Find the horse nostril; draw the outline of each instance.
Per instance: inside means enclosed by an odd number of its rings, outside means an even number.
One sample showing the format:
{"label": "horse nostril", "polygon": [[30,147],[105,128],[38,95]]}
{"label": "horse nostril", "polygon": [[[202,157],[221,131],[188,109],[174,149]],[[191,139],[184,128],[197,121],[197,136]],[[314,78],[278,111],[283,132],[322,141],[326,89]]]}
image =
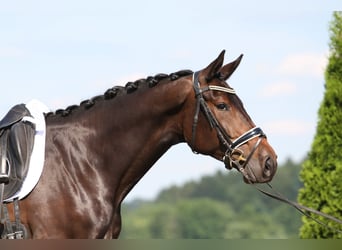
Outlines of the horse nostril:
{"label": "horse nostril", "polygon": [[272,166],[271,167],[272,162],[271,164],[271,158],[268,157],[265,162],[265,169],[267,170],[271,170]]}
{"label": "horse nostril", "polygon": [[273,163],[272,159],[269,157],[267,157],[264,165],[264,172],[265,176],[269,177],[270,176],[271,176],[273,169],[274,164]]}

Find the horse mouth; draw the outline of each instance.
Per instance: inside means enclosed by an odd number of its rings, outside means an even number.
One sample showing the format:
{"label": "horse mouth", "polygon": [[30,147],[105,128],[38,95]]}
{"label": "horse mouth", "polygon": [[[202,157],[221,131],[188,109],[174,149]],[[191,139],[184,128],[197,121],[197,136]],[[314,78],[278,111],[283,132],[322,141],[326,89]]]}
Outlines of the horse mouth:
{"label": "horse mouth", "polygon": [[248,171],[249,168],[248,165],[244,168],[240,166],[240,167],[233,163],[232,165],[228,164],[225,164],[225,168],[228,170],[230,170],[234,168],[239,172],[242,174],[244,182],[247,184],[252,184],[257,183],[259,182],[257,178],[254,174],[253,171]]}
{"label": "horse mouth", "polygon": [[239,169],[238,171],[243,175],[243,179],[246,184],[248,184],[267,183],[271,181],[272,177],[260,177],[258,178],[253,171],[251,171],[247,166],[247,170],[245,169]]}
{"label": "horse mouth", "polygon": [[246,184],[249,184],[260,183],[257,178],[253,173],[254,172],[248,171],[247,171],[244,169],[239,169],[238,171],[243,175],[243,179]]}
{"label": "horse mouth", "polygon": [[226,161],[224,157],[223,159],[224,165],[227,170],[235,169],[242,174],[243,179],[246,184],[266,183],[270,181],[271,181],[272,178],[274,174],[273,168],[269,162],[267,158],[265,165],[265,170],[261,171],[255,170],[259,168],[259,166],[255,167],[255,165],[253,168],[253,163],[247,163],[245,166],[245,162],[232,162],[229,160]]}
{"label": "horse mouth", "polygon": [[243,177],[243,181],[247,184],[250,184],[261,183],[259,182],[253,178],[252,178],[248,176],[248,177],[247,179],[244,175]]}

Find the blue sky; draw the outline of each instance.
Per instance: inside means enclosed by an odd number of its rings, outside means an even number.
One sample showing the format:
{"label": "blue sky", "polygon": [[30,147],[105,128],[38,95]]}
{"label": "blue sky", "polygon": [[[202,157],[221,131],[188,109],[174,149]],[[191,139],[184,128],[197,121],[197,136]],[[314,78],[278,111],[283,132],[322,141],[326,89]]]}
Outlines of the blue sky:
{"label": "blue sky", "polygon": [[[84,99],[100,94],[114,85],[123,85],[128,81],[162,72],[169,73],[182,69],[198,70],[204,67],[216,57],[222,49],[226,49],[226,63],[243,53],[244,59],[230,81],[243,101],[248,112],[257,125],[263,128],[282,162],[288,157],[301,161],[309,150],[315,131],[317,111],[324,92],[324,79],[323,74],[329,50],[329,34],[328,29],[333,10],[341,6],[340,1],[276,1],[173,1],[86,1],[69,1],[61,0],[52,4],[47,1],[0,1],[0,81],[1,87],[0,116],[4,115],[11,106],[37,97],[53,110],[77,103]],[[129,195],[129,200],[137,197],[152,198],[163,187],[199,178],[204,174],[210,174],[224,169],[222,164],[208,157],[193,155],[187,145],[177,145],[167,152]]]}

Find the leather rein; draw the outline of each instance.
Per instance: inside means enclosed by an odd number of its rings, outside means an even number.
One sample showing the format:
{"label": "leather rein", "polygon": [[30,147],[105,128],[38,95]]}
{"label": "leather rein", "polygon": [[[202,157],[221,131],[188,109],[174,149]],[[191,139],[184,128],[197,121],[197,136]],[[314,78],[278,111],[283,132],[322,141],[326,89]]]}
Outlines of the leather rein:
{"label": "leather rein", "polygon": [[[204,98],[203,93],[207,91],[220,91],[235,95],[236,93],[234,89],[220,86],[211,85],[201,88],[199,80],[199,75],[200,71],[198,71],[193,74],[193,84],[196,100],[196,106],[192,129],[192,138],[191,147],[193,152],[197,154],[199,153],[195,150],[196,136],[196,131],[198,123],[200,109],[203,112],[211,127],[216,129],[217,135],[220,141],[226,150],[222,160],[225,164],[227,168],[232,169],[234,164],[247,181],[250,184],[258,191],[267,196],[290,205],[307,217],[313,220],[317,223],[333,231],[340,233],[342,233],[342,231],[336,228],[334,228],[311,216],[310,213],[313,213],[322,217],[324,217],[339,224],[342,224],[342,220],[332,216],[289,200],[283,195],[275,190],[270,183],[266,183],[269,188],[273,190],[273,193],[264,190],[253,184],[245,169],[247,167],[252,175],[253,171],[247,165],[260,143],[262,139],[267,137],[260,127],[255,127],[251,129],[232,141],[231,137],[227,134],[218,121],[213,113],[208,106]],[[258,138],[247,158],[244,157],[244,152],[238,148],[254,138]]]}

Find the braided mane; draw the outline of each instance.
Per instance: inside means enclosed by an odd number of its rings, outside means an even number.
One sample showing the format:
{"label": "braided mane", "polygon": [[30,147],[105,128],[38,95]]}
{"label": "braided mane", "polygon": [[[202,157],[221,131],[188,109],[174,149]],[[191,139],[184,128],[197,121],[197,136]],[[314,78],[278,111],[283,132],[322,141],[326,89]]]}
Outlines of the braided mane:
{"label": "braided mane", "polygon": [[83,108],[87,110],[94,106],[98,101],[103,100],[109,100],[122,95],[129,94],[134,92],[142,86],[147,86],[151,88],[157,85],[161,81],[167,79],[170,81],[174,81],[181,77],[189,75],[194,72],[190,70],[182,70],[169,74],[160,73],[154,76],[150,76],[145,79],[140,79],[133,82],[128,82],[124,87],[120,86],[115,86],[105,91],[104,95],[99,95],[83,101],[78,105],[71,105],[64,109],[59,109],[54,112],[50,112],[44,115],[47,117],[58,115],[63,117],[67,116],[72,113],[72,111],[76,109]]}

